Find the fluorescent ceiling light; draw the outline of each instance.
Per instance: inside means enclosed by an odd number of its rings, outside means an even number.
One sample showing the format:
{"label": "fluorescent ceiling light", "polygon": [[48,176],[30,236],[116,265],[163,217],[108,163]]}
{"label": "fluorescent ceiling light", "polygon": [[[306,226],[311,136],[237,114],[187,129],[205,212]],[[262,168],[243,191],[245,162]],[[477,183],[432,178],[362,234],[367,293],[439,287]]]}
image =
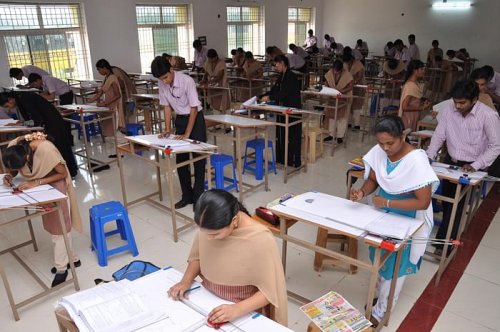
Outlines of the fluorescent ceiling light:
{"label": "fluorescent ceiling light", "polygon": [[471,1],[457,1],[443,2],[439,1],[441,2],[434,2],[431,6],[435,9],[469,9],[471,6]]}

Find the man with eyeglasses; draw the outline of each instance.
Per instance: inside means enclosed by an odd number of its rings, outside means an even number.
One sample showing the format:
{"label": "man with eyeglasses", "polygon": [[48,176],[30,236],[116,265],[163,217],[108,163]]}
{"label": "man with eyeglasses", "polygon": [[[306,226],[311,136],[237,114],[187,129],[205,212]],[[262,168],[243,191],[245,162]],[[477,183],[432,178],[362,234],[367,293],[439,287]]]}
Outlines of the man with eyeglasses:
{"label": "man with eyeglasses", "polygon": [[[165,129],[161,136],[168,137],[171,133],[171,120],[172,112],[176,113],[175,122],[175,131],[176,139],[190,139],[202,142],[207,142],[206,127],[201,104],[199,100],[195,82],[190,76],[174,70],[170,63],[160,56],[157,56],[151,64],[151,71],[154,77],[158,78],[160,104],[164,106],[165,122]],[[194,163],[195,180],[192,186],[191,179],[190,166],[188,165],[178,168],[178,172],[182,194],[182,199],[175,204],[176,209],[182,208],[189,204],[195,203],[204,190],[205,172],[205,167],[206,161],[203,159]],[[176,162],[179,163],[189,160],[190,153],[176,154]]]}

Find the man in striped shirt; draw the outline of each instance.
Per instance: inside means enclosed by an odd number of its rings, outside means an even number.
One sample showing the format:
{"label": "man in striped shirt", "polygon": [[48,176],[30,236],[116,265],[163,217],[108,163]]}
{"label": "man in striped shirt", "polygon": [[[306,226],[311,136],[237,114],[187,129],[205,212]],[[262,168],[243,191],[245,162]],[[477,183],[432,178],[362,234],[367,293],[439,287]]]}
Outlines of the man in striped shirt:
{"label": "man in striped shirt", "polygon": [[[458,81],[451,93],[453,101],[448,107],[441,112],[440,120],[431,141],[427,154],[430,159],[435,159],[439,150],[446,140],[447,153],[444,159],[445,163],[461,167],[464,172],[472,172],[486,168],[491,165],[500,153],[500,119],[497,112],[484,104],[478,101],[479,87],[474,81]],[[437,234],[435,238],[442,239],[446,238],[452,207],[451,203],[443,202],[443,219]],[[462,199],[458,205],[451,235],[451,239],[456,239],[465,199]],[[448,181],[442,181],[442,194],[452,198],[455,194],[456,186]],[[442,247],[437,246],[436,255],[442,253]]]}

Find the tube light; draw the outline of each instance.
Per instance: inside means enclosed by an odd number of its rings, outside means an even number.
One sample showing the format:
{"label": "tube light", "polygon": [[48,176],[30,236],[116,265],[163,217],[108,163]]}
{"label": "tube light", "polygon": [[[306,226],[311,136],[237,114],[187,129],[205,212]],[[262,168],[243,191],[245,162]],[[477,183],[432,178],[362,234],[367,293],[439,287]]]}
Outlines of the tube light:
{"label": "tube light", "polygon": [[434,2],[431,6],[435,9],[441,10],[454,9],[469,9],[471,6],[471,1],[453,1],[455,2],[449,1],[451,2]]}

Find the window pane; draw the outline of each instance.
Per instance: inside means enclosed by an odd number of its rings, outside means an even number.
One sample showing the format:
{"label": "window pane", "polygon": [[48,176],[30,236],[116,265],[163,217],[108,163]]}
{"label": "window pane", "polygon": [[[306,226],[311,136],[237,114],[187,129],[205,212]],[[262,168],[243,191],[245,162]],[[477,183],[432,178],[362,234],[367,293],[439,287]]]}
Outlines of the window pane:
{"label": "window pane", "polygon": [[295,36],[295,23],[291,22],[289,22],[288,25],[288,44],[294,43],[294,44],[296,43]]}
{"label": "window pane", "polygon": [[171,55],[178,55],[178,49],[177,28],[161,28],[157,29],[153,29],[154,52],[157,56],[163,53],[167,53]]}
{"label": "window pane", "polygon": [[311,9],[307,8],[299,8],[298,11],[298,19],[299,21],[308,22],[311,20]]}
{"label": "window pane", "polygon": [[63,28],[78,27],[79,25],[78,7],[70,5],[69,6],[63,5],[59,5],[55,6],[41,6],[41,11],[43,23],[44,28]]}
{"label": "window pane", "polygon": [[137,24],[161,24],[160,7],[150,6],[137,6],[136,8]]}
{"label": "window pane", "polygon": [[66,32],[67,51],[68,61],[68,66],[61,69],[65,74],[59,77],[62,77],[86,78],[88,75],[88,70],[87,66],[85,46],[83,36],[79,31],[72,31],[70,32]]}
{"label": "window pane", "polygon": [[297,8],[288,8],[288,19],[289,21],[293,21],[297,20]]}
{"label": "window pane", "polygon": [[230,22],[236,22],[241,20],[240,9],[240,7],[227,7],[227,21]]}
{"label": "window pane", "polygon": [[257,7],[242,7],[242,12],[241,21],[244,22],[258,22],[259,20],[259,8]]}
{"label": "window pane", "polygon": [[37,14],[36,5],[16,5],[2,4],[0,7],[0,30],[9,30],[32,29],[38,29],[40,28]]}
{"label": "window pane", "polygon": [[9,66],[19,68],[29,64],[31,64],[31,57],[27,37],[25,36],[5,36],[4,39],[8,55]]}
{"label": "window pane", "polygon": [[188,15],[187,6],[171,6],[167,7],[162,7],[163,23],[164,24],[186,24],[188,21]]}
{"label": "window pane", "polygon": [[149,71],[151,63],[155,56],[153,40],[152,28],[139,28],[138,31],[140,50],[141,67],[143,72]]}

